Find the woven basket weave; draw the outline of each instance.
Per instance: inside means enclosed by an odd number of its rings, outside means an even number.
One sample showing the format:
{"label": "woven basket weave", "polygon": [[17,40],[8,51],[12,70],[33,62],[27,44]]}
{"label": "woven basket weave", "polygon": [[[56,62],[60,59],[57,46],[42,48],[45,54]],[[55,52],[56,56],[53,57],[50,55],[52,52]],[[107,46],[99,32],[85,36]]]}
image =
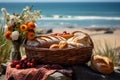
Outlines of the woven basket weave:
{"label": "woven basket weave", "polygon": [[[85,33],[84,34],[89,38],[90,42],[90,46],[86,47],[78,47],[74,48],[60,49],[54,49],[42,48],[38,48],[32,47],[25,45],[26,56],[29,58],[33,58],[38,60],[40,62],[46,64],[54,64],[67,65],[71,65],[85,63],[91,58],[93,46],[93,43],[89,35]],[[80,32],[82,33],[84,32],[78,31],[76,32]],[[75,31],[74,33],[76,33]]]}

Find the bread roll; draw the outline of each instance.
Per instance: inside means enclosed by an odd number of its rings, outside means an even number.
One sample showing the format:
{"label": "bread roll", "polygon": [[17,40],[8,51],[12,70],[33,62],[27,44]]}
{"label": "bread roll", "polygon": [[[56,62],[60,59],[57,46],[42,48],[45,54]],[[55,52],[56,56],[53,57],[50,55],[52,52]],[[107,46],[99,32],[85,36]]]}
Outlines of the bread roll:
{"label": "bread roll", "polygon": [[92,69],[93,69],[101,73],[106,74],[111,74],[113,72],[114,68],[114,66],[112,60],[107,57],[98,55],[96,55],[92,57],[91,61],[91,65]]}

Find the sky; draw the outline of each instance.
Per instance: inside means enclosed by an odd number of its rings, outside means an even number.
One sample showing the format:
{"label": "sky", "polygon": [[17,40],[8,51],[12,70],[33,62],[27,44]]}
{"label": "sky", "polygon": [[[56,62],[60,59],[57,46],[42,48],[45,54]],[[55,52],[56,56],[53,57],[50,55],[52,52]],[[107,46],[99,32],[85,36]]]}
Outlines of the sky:
{"label": "sky", "polygon": [[0,0],[0,2],[120,2],[120,0]]}

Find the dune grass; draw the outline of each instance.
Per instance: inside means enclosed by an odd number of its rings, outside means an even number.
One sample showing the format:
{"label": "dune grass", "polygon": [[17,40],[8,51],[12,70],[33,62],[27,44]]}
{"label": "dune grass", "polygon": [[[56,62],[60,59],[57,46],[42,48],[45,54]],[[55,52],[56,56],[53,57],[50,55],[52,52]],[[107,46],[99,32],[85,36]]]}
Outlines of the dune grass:
{"label": "dune grass", "polygon": [[5,30],[1,22],[1,19],[0,22],[0,63],[4,63],[7,62],[8,58],[9,59],[11,48],[11,42],[7,40],[6,39],[4,36],[4,34]]}

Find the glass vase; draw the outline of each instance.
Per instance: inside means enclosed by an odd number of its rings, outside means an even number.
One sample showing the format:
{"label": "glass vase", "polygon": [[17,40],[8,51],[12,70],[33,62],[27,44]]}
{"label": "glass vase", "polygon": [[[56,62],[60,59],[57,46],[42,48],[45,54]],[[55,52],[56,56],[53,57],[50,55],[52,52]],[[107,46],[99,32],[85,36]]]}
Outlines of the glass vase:
{"label": "glass vase", "polygon": [[12,41],[12,48],[10,56],[10,60],[11,62],[15,60],[20,60],[21,59],[21,55],[20,50],[21,45],[19,41]]}

